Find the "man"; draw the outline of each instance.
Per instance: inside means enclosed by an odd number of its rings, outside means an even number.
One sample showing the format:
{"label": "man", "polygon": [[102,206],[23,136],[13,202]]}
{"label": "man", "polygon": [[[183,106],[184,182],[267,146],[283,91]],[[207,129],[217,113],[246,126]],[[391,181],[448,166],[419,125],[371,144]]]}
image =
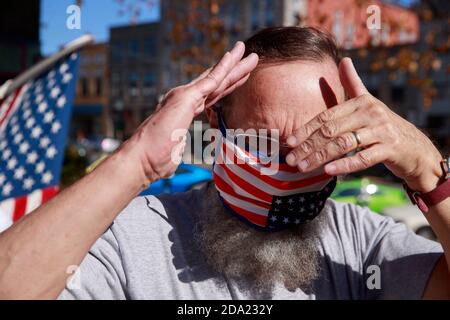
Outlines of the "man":
{"label": "man", "polygon": [[[120,299],[244,299],[251,298],[290,299],[333,299],[450,298],[450,281],[448,264],[450,257],[450,200],[446,198],[430,207],[426,216],[442,245],[423,239],[390,219],[373,214],[367,209],[326,199],[334,186],[335,176],[353,172],[382,162],[414,191],[426,193],[442,183],[441,155],[426,136],[368,93],[349,59],[339,60],[334,42],[326,35],[312,28],[267,28],[227,52],[220,62],[191,83],[171,90],[162,101],[156,112],[143,123],[132,138],[92,173],[0,235],[0,298]],[[133,198],[154,181],[172,174],[177,166],[171,157],[181,142],[170,138],[175,130],[188,128],[194,116],[206,110],[212,127],[221,129],[278,129],[282,143],[279,148],[282,162],[276,175],[263,177],[256,167],[239,167],[219,162],[222,151],[216,152],[215,179],[206,189],[179,194]],[[234,146],[235,140],[222,139],[221,146],[237,151],[232,156],[255,156]],[[290,214],[282,201],[303,202]],[[82,263],[71,285],[65,288],[67,276]],[[368,277],[379,268],[379,284]],[[262,165],[258,154],[254,166]],[[265,214],[254,214],[266,208]],[[268,181],[257,185],[253,181]]]}

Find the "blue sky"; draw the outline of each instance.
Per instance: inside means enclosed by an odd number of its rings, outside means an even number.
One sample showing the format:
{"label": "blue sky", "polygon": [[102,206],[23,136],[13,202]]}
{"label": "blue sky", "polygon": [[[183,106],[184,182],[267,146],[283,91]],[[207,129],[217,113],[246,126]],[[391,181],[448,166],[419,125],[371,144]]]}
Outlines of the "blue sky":
{"label": "blue sky", "polygon": [[[41,0],[41,48],[44,55],[52,54],[57,51],[60,46],[86,33],[92,33],[99,42],[107,41],[109,36],[109,28],[112,26],[130,24],[130,19],[129,15],[120,16],[119,11],[122,7],[118,4],[117,0],[83,0],[83,5],[81,13],[81,30],[71,30],[67,29],[66,24],[67,17],[66,10],[68,6],[75,3],[75,0]],[[144,5],[142,13],[138,23],[154,21],[159,19],[159,9],[156,5],[151,9]],[[125,0],[124,3],[145,2],[141,0]]]}

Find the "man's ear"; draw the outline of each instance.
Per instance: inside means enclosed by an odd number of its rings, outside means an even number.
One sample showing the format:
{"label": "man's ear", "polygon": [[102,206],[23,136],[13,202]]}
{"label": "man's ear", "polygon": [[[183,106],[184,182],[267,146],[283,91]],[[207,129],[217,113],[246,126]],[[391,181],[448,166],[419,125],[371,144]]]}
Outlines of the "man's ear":
{"label": "man's ear", "polygon": [[217,114],[214,109],[215,105],[211,107],[206,109],[205,111],[211,128],[216,129],[218,129],[218,121]]}

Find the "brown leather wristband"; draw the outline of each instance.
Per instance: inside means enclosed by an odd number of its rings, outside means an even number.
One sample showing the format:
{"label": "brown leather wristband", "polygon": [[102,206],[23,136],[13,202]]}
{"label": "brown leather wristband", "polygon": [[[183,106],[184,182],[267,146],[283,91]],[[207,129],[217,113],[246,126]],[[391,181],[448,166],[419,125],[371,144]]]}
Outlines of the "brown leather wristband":
{"label": "brown leather wristband", "polygon": [[445,181],[438,186],[433,190],[427,193],[421,193],[413,190],[404,182],[404,187],[412,203],[418,206],[420,210],[424,213],[428,212],[430,207],[434,206],[440,203],[449,197],[450,197],[450,179],[446,179]]}

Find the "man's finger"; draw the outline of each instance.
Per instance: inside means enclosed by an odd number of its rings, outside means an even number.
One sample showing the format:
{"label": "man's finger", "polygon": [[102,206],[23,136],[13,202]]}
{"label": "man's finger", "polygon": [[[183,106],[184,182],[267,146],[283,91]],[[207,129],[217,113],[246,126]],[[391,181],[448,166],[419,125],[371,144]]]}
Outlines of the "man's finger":
{"label": "man's finger", "polygon": [[207,108],[215,104],[216,103],[224,97],[231,93],[236,89],[244,84],[248,79],[250,75],[251,74],[248,74],[242,78],[226,89],[219,95],[214,97],[208,98],[205,103],[205,107]]}
{"label": "man's finger", "polygon": [[[239,62],[241,58],[240,56],[243,50],[245,53],[245,45],[240,41],[238,41],[233,49],[230,53],[232,56],[233,64],[235,64]],[[209,68],[204,71],[195,79],[190,82],[190,85],[193,85],[197,83],[206,77],[215,67],[218,63],[217,64]]]}
{"label": "man's finger", "polygon": [[373,166],[386,160],[387,157],[384,150],[382,146],[378,144],[376,144],[371,147],[363,150],[359,152],[353,156],[344,158],[334,161],[330,163],[325,166],[325,171],[327,174],[335,176],[357,172],[368,168]]}
{"label": "man's finger", "polygon": [[[331,140],[322,148],[315,151],[297,163],[300,172],[309,172],[322,166],[329,162],[339,158],[358,148],[358,143],[355,136],[352,132],[347,132]],[[377,138],[370,129],[363,128],[357,131],[358,135],[363,143],[359,147],[364,147],[378,142]]]}
{"label": "man's finger", "polygon": [[235,46],[231,52],[227,52],[217,65],[203,78],[197,82],[193,84],[192,88],[199,91],[202,96],[206,96],[215,91],[221,84],[228,75],[234,68],[238,64],[245,52],[245,45],[241,42],[237,42]]}
{"label": "man's finger", "polygon": [[250,72],[254,70],[258,63],[258,56],[253,53],[248,56],[239,62],[229,74],[219,87],[219,88],[212,93],[208,98],[209,101],[216,99],[219,96],[223,97],[231,92],[228,89],[232,87],[237,88],[234,85],[242,79],[248,76]]}
{"label": "man's finger", "polygon": [[[301,160],[312,156],[313,158],[317,156],[317,161],[327,157],[322,157],[324,148],[326,146],[331,142],[337,142],[341,147],[345,143],[353,140],[343,140],[342,137],[347,137],[345,134],[349,133],[353,139],[352,131],[364,133],[360,129],[370,127],[371,122],[375,121],[362,109],[354,112],[351,116],[347,116],[335,119],[325,123],[309,137],[309,138],[302,142],[289,153],[293,155],[286,158],[289,165],[294,166],[299,164]],[[370,144],[374,143],[368,139],[363,141]],[[327,158],[323,162],[332,160]],[[351,145],[347,147],[353,147]],[[348,152],[347,150],[344,154]]]}
{"label": "man's finger", "polygon": [[351,59],[349,58],[343,58],[339,65],[339,74],[341,83],[349,96],[349,98],[354,98],[361,95],[368,93],[368,92],[362,81],[359,76],[355,68]]}
{"label": "man's finger", "polygon": [[326,110],[322,112],[315,117],[306,124],[293,132],[290,137],[288,137],[286,141],[289,146],[293,148],[298,146],[304,141],[309,138],[312,134],[326,123],[342,117],[347,116],[354,112],[359,107],[360,103],[357,99],[353,99],[345,102],[332,108]]}

